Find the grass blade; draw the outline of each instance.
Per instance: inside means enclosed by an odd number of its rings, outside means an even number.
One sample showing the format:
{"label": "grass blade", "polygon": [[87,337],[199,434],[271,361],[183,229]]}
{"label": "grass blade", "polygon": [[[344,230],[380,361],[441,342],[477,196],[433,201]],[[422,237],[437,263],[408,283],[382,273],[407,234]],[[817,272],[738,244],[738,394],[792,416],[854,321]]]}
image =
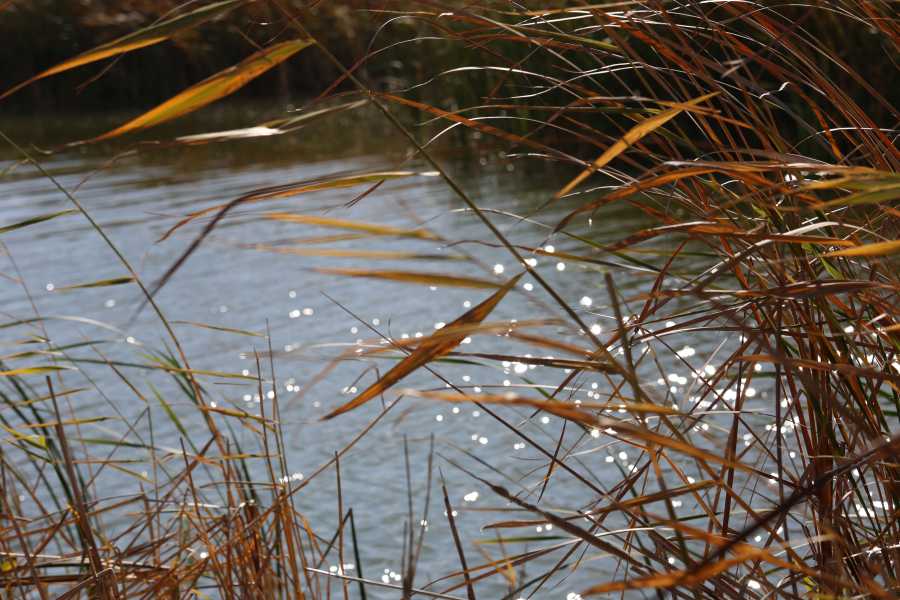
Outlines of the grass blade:
{"label": "grass blade", "polygon": [[127,284],[136,281],[131,277],[122,277],[124,278],[119,278],[94,282],[86,284],[56,288],[52,291],[60,291],[77,289],[112,286]]}
{"label": "grass blade", "polygon": [[67,147],[110,139],[125,134],[137,132],[189,113],[233,93],[252,80],[304,48],[308,47],[312,42],[304,40],[298,40],[280,43],[252,55],[243,61],[189,88],[160,105],[128,123],[93,139],[68,145]]}
{"label": "grass blade", "polygon": [[463,276],[444,275],[437,273],[431,273],[400,271],[376,271],[364,269],[333,269],[319,268],[314,271],[321,274],[357,277],[362,277],[383,279],[400,283],[415,284],[434,286],[445,286],[478,289],[489,289],[502,287],[499,283],[491,281]]}
{"label": "grass blade", "polygon": [[455,328],[477,324],[484,320],[522,276],[521,274],[512,279],[488,299],[470,310],[441,330],[442,335],[435,340],[433,335],[423,340],[419,347],[375,383],[350,402],[330,413],[325,418],[330,419],[354,409],[382,393],[420,367],[452,351],[467,337],[466,332],[452,334]]}
{"label": "grass blade", "polygon": [[165,21],[130,34],[108,43],[104,44],[61,63],[31,78],[0,95],[0,100],[39,79],[112,56],[120,54],[157,43],[188,30],[225,13],[240,5],[253,0],[226,0]]}
{"label": "grass blade", "polygon": [[73,213],[78,212],[77,210],[68,210],[29,219],[15,224],[0,228],[0,234],[4,233],[38,223]]}

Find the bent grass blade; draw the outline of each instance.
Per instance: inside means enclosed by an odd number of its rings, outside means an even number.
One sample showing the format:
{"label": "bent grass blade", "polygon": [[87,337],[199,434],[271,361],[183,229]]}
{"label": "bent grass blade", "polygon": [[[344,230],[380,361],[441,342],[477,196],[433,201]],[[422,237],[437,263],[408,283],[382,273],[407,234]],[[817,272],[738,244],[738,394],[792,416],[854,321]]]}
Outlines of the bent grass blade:
{"label": "bent grass blade", "polygon": [[72,143],[63,148],[106,140],[122,135],[141,131],[175,118],[182,116],[227,96],[236,91],[252,80],[313,43],[304,39],[280,43],[256,53],[236,65],[217,74],[191,87],[137,118],[105,134],[85,141]]}
{"label": "bent grass blade", "polygon": [[228,12],[240,5],[252,0],[228,0],[203,7],[187,14],[176,17],[138,31],[97,47],[61,63],[31,78],[0,95],[0,100],[35,81],[64,71],[109,57],[152,45],[189,30],[203,23]]}
{"label": "bent grass blade", "polygon": [[440,330],[443,334],[435,340],[433,335],[423,339],[418,347],[380,379],[348,403],[327,415],[324,419],[331,419],[354,409],[381,394],[418,368],[450,352],[460,345],[467,336],[466,332],[453,334],[455,328],[477,324],[484,320],[515,285],[524,273],[513,278],[489,298]]}

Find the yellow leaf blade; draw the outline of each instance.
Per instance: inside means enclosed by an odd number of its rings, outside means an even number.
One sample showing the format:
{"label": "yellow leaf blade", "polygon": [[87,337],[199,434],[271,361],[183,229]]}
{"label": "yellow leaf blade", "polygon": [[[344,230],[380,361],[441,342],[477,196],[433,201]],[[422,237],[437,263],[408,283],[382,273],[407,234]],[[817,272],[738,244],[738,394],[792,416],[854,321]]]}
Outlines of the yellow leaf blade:
{"label": "yellow leaf blade", "polygon": [[41,222],[76,212],[79,212],[76,210],[68,210],[33,218],[15,224],[0,228],[0,234],[17,229]]}
{"label": "yellow leaf blade", "polygon": [[186,114],[224,97],[238,90],[250,81],[312,43],[306,39],[281,43],[256,53],[236,65],[217,74],[191,87],[130,122],[89,141],[94,142],[108,139],[129,133],[137,132]]}
{"label": "yellow leaf blade", "polygon": [[54,427],[58,424],[65,426],[66,425],[77,425],[112,420],[119,420],[119,417],[112,417],[100,416],[102,417],[97,417],[59,422],[49,422],[26,425],[19,425],[20,428],[31,428]]}
{"label": "yellow leaf blade", "polygon": [[78,370],[73,367],[59,366],[53,366],[49,365],[47,366],[31,367],[18,369],[2,372],[0,372],[0,377],[11,376],[18,376],[30,374],[35,374],[60,371],[65,370]]}
{"label": "yellow leaf blade", "polygon": [[61,291],[87,288],[111,286],[131,283],[135,281],[134,278],[128,277],[119,278],[94,282],[80,285],[55,288],[52,291]]}
{"label": "yellow leaf blade", "polygon": [[676,107],[654,116],[647,118],[636,125],[621,138],[611,145],[589,168],[585,170],[554,195],[552,200],[556,200],[566,194],[590,175],[605,166],[629,147],[679,114],[690,106],[698,104],[718,94],[712,93],[690,101],[683,107]]}
{"label": "yellow leaf blade", "polygon": [[900,253],[900,240],[893,240],[895,241],[884,242],[865,245],[831,252],[824,254],[825,257],[840,256],[869,256],[890,255]]}
{"label": "yellow leaf blade", "polygon": [[250,0],[226,0],[226,1],[204,7],[137,31],[92,49],[44,71],[9,90],[0,96],[0,100],[39,79],[112,56],[154,44],[199,25],[224,13]]}

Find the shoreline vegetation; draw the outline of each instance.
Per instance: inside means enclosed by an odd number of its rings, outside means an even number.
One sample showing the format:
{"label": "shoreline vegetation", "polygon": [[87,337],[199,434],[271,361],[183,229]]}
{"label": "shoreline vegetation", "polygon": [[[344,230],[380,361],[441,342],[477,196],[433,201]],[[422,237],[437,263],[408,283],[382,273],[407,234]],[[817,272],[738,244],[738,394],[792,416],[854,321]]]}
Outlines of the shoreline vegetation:
{"label": "shoreline vegetation", "polygon": [[[0,2],[1,112],[125,108],[135,113],[85,138],[34,151],[26,134],[0,137],[5,148],[0,181],[29,169],[59,186],[60,209],[0,225],[0,240],[58,218],[90,224],[122,275],[54,290],[130,285],[159,324],[159,343],[129,355],[130,335],[61,346],[50,338],[37,302],[32,315],[5,318],[0,363],[0,593],[4,598],[220,600],[430,597],[455,599],[553,597],[562,578],[587,583],[569,597],[890,599],[898,595],[900,411],[900,150],[897,146],[900,21],[895,3],[868,0],[790,3],[636,1],[589,3],[446,4],[432,0],[380,4],[230,0],[183,5],[149,0]],[[332,277],[474,290],[480,298],[455,314],[434,314],[435,332],[399,339],[374,322],[347,351],[333,351],[317,376],[282,387],[268,334],[226,329],[261,348],[243,373],[197,370],[180,343],[184,325],[157,294],[235,214],[318,228],[316,251],[291,241],[276,250],[316,259],[316,273]],[[410,151],[379,171],[342,173],[256,189],[177,217],[160,243],[188,234],[189,244],[159,279],[145,281],[81,201],[42,166],[47,156],[103,147],[108,160],[128,153],[276,138],[359,110],[380,118]],[[410,501],[396,510],[405,519],[401,571],[374,575],[360,558],[364,540],[343,497],[341,472],[371,430],[418,406],[442,403],[476,409],[535,456],[531,474],[515,480],[472,454],[472,465],[444,460],[431,437],[428,455],[404,456]],[[441,150],[497,143],[511,179],[531,164],[567,169],[567,183],[525,215],[509,197],[478,199],[443,164]],[[375,190],[397,181],[440,181],[483,230],[476,241],[429,222],[406,228],[353,220],[353,206]],[[284,428],[293,407],[314,395],[325,397],[327,410],[311,427],[360,426],[354,440],[303,476],[289,470]],[[237,129],[161,136],[175,120],[241,97],[281,99],[296,93],[316,100]],[[87,435],[87,425],[111,418],[78,412],[82,395],[104,393],[88,379],[102,370],[146,409],[131,417],[109,402],[119,438]],[[484,544],[463,544],[444,482],[452,471],[491,495],[480,515]],[[346,214],[241,212],[324,190],[346,191]],[[600,241],[578,229],[622,206],[645,213],[656,225]],[[437,520],[446,522],[454,569],[424,573],[418,564]],[[311,523],[299,502],[309,485],[329,480],[335,519]],[[568,303],[549,275],[569,268],[592,274],[591,297]],[[420,254],[385,250],[396,238],[458,251],[452,268],[437,269]],[[703,365],[670,341],[705,332],[721,343]],[[458,364],[490,366],[522,383],[447,378]],[[550,417],[566,424],[555,440],[529,436],[527,424]],[[3,246],[5,282],[32,298],[10,250]],[[640,295],[627,295],[617,283],[636,271],[649,282]],[[515,295],[530,304],[513,322],[496,314]],[[257,408],[250,409],[221,383],[252,386]],[[320,392],[322,379],[346,374],[345,394]],[[497,248],[507,266],[478,260],[474,247]],[[414,504],[410,464],[428,465]],[[187,428],[171,407],[187,405],[201,426]],[[165,389],[134,373],[137,366],[176,384]],[[563,488],[570,505],[550,504],[544,495]],[[158,440],[160,417],[181,436]],[[327,266],[337,257],[360,261],[353,269]],[[550,220],[547,207],[561,202],[567,215]],[[239,445],[234,431],[252,431],[253,445]],[[530,233],[497,225],[509,217]],[[366,241],[362,250],[342,245],[349,239]],[[79,96],[77,86],[102,72]]]}

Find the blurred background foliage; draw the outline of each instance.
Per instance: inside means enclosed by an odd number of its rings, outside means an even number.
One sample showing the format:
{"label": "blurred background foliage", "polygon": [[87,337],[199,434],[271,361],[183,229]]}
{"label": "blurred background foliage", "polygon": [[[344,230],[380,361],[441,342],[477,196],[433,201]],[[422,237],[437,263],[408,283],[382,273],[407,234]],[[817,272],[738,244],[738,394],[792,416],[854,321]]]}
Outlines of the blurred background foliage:
{"label": "blurred background foliage", "polygon": [[[153,106],[200,80],[234,64],[264,45],[293,37],[294,33],[272,5],[255,1],[213,21],[164,42],[113,59],[46,78],[3,101],[3,111],[21,113],[44,111],[69,113],[127,107],[137,109]],[[521,61],[521,69],[563,76],[554,57],[512,40],[492,39],[479,49],[469,40],[453,39],[449,32],[478,30],[479,25],[434,17],[433,9],[407,2],[386,3],[381,0],[302,1],[284,0],[284,5],[346,66],[354,65],[370,52],[380,52],[356,72],[373,91],[407,89],[449,70],[477,66],[510,66],[497,55]],[[13,0],[0,9],[0,35],[5,55],[17,58],[0,62],[0,88],[8,88],[61,61],[156,22],[171,13],[190,11],[209,2],[183,2],[176,0]],[[795,48],[796,55],[779,57],[789,61],[805,60],[834,83],[876,123],[900,122],[890,107],[900,105],[900,91],[889,75],[900,62],[900,28],[887,17],[893,13],[889,3],[870,3],[884,8],[884,15],[869,15],[886,23],[882,32],[825,6],[810,12],[809,6],[823,3],[810,0],[778,6],[778,13],[788,21],[796,19],[799,35],[791,41],[807,37],[808,46]],[[231,101],[278,97],[311,98],[323,92],[340,74],[319,52],[304,52],[247,85]],[[501,75],[484,70],[443,76],[431,85],[417,88],[405,97],[436,103],[444,109],[482,104]],[[611,94],[623,94],[643,88],[636,73],[628,69],[609,82]],[[771,37],[743,22],[731,23],[752,48]],[[780,79],[760,68],[758,83],[774,92],[790,81],[786,76]],[[582,70],[598,66],[586,52],[559,51]],[[791,105],[806,121],[816,121],[807,102],[789,93]],[[702,35],[693,35],[691,42],[699,54],[722,50]],[[483,9],[504,10],[501,2],[470,4],[473,13]],[[631,36],[627,41],[642,55],[655,52]],[[399,11],[420,12],[419,18],[397,16]],[[105,69],[109,69],[76,94],[79,87]],[[805,36],[802,31],[816,32],[815,38]],[[885,45],[885,33],[895,42]],[[739,56],[709,58],[737,60]],[[771,48],[761,54],[783,52]],[[786,118],[784,126],[796,126]]]}

